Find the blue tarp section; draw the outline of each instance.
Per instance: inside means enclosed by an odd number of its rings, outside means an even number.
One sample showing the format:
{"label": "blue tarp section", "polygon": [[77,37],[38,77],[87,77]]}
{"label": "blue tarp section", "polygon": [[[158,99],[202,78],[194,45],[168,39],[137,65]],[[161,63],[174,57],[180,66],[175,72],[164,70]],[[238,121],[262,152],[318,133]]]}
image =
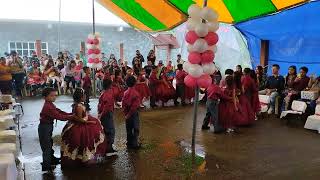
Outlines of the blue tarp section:
{"label": "blue tarp section", "polygon": [[236,26],[245,36],[248,42],[248,46],[253,63],[254,66],[259,65],[260,61],[260,50],[261,40],[269,40],[269,65],[278,64],[281,66],[281,73],[283,74],[287,73],[287,70],[290,65],[295,65],[299,68],[306,65],[309,69],[309,72],[319,74],[320,66],[320,1],[314,1],[297,7],[283,11],[277,14],[260,18],[237,24]]}

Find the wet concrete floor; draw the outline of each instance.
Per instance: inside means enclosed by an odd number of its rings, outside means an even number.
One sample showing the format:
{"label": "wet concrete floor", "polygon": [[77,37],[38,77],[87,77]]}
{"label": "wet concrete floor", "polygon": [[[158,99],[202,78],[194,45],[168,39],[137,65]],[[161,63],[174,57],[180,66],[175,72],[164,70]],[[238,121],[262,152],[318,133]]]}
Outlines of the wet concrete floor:
{"label": "wet concrete floor", "polygon": [[[187,144],[191,142],[193,106],[173,108],[165,108],[141,112],[141,140],[145,146],[142,150],[135,152],[128,152],[125,147],[125,139],[126,135],[123,115],[119,110],[115,112],[116,134],[115,146],[119,152],[118,157],[111,157],[105,164],[94,167],[62,171],[58,165],[53,174],[42,174],[41,169],[41,151],[38,141],[37,127],[39,122],[39,114],[44,101],[40,99],[29,99],[22,102],[25,114],[21,120],[22,146],[25,168],[25,176],[27,180],[56,179],[80,180],[123,179],[242,179],[320,179],[320,138],[317,133],[306,130],[301,127],[289,127],[281,123],[279,119],[273,118],[260,119],[253,127],[241,128],[239,134],[224,134],[216,135],[209,131],[201,131],[200,127],[205,113],[205,106],[200,106],[198,115],[197,144],[205,154],[205,161],[194,174],[188,171],[188,161],[183,160],[183,155],[179,141]],[[60,120],[54,128],[55,154],[59,157],[59,144],[61,131],[65,123]],[[72,101],[70,97],[62,96],[57,99],[56,106],[70,113]],[[92,115],[96,117],[96,110],[97,100],[91,100]]]}

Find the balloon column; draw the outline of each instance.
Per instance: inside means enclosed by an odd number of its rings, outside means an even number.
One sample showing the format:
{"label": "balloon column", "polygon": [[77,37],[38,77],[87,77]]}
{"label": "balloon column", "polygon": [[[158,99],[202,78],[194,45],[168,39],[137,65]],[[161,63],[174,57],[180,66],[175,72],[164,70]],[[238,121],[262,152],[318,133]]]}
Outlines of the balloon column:
{"label": "balloon column", "polygon": [[210,75],[214,74],[217,70],[216,66],[213,63],[217,49],[218,36],[216,32],[219,28],[218,17],[217,13],[214,10],[207,7],[201,8],[197,5],[193,3],[188,10],[189,18],[187,22],[187,27],[188,31],[185,37],[188,44],[188,61],[184,63],[184,69],[189,75],[184,79],[185,83],[188,87],[193,87],[207,88],[212,82]]}
{"label": "balloon column", "polygon": [[88,67],[95,69],[100,69],[102,68],[101,57],[102,59],[101,52],[101,48],[100,46],[101,42],[101,38],[99,33],[94,33],[96,34],[89,34],[87,39],[86,44],[88,56],[88,64],[87,62]]}

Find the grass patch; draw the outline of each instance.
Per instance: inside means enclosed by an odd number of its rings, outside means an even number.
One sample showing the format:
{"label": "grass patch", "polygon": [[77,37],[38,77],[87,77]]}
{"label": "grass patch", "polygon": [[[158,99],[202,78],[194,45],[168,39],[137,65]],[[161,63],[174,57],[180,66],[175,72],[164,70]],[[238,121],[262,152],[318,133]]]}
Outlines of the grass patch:
{"label": "grass patch", "polygon": [[148,153],[154,150],[157,146],[156,142],[151,142],[153,141],[149,142],[143,142],[141,152],[144,153]]}

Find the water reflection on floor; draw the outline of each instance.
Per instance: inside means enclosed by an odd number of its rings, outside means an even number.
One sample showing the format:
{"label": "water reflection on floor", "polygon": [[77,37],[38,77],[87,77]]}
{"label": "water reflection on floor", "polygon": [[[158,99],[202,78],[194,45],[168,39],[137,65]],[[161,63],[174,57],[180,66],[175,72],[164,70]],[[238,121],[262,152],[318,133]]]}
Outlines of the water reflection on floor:
{"label": "water reflection on floor", "polygon": [[[254,127],[248,128],[241,128],[239,134],[228,135],[224,134],[216,135],[209,131],[200,131],[202,120],[205,114],[205,107],[200,106],[198,115],[196,147],[199,163],[198,171],[191,174],[189,160],[192,126],[192,107],[167,108],[150,111],[141,112],[141,140],[145,147],[139,151],[127,151],[125,145],[125,122],[121,111],[115,111],[116,137],[115,144],[119,153],[117,157],[110,157],[105,164],[87,168],[68,170],[62,170],[58,165],[53,174],[42,174],[41,169],[41,151],[38,141],[37,129],[39,114],[43,100],[25,100],[23,104],[25,114],[22,121],[22,134],[23,154],[26,170],[26,179],[30,180],[53,179],[62,180],[69,179],[84,180],[117,179],[184,179],[188,178],[195,179],[258,179],[304,179],[320,179],[319,162],[320,143],[318,134],[305,130],[300,127],[288,127],[281,124],[278,119],[266,119],[258,121]],[[59,141],[64,122],[59,122],[55,125],[54,134],[54,146],[55,154],[59,157]],[[56,104],[61,109],[70,112],[71,99],[64,97],[59,97]],[[92,100],[91,104],[93,108],[92,113],[95,116],[97,100]]]}

